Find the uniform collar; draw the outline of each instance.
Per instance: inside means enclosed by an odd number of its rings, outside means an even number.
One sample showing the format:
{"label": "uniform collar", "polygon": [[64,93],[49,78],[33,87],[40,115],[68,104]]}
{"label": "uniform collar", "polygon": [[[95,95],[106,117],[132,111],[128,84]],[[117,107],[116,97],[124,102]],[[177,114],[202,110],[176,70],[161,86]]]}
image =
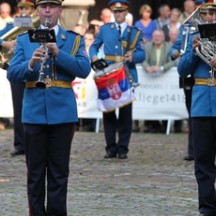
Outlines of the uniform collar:
{"label": "uniform collar", "polygon": [[123,35],[123,33],[127,26],[127,23],[125,22],[118,24],[120,23],[115,22],[115,25],[118,30],[118,27],[120,24],[121,28],[121,32]]}

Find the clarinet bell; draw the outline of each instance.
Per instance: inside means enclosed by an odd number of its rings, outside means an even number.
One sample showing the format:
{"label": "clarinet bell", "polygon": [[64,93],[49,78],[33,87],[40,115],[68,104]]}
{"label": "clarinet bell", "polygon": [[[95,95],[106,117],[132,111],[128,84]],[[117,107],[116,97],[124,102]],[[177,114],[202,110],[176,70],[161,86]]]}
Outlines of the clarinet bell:
{"label": "clarinet bell", "polygon": [[37,81],[36,83],[36,87],[39,88],[46,88],[46,83],[41,81]]}
{"label": "clarinet bell", "polygon": [[40,74],[40,76],[38,80],[35,85],[37,88],[46,88],[46,84],[43,74]]}

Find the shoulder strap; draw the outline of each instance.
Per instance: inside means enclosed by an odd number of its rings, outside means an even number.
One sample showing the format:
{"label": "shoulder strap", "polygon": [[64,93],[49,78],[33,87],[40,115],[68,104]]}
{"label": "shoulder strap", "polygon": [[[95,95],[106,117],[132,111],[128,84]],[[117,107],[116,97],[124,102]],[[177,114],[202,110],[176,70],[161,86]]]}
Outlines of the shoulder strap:
{"label": "shoulder strap", "polygon": [[80,45],[81,37],[80,35],[77,35],[75,39],[71,53],[74,57],[77,53]]}
{"label": "shoulder strap", "polygon": [[130,43],[132,31],[130,30],[127,37],[127,45],[125,50],[126,52],[130,50]]}
{"label": "shoulder strap", "polygon": [[133,41],[130,46],[130,49],[134,49],[134,47],[135,47],[138,40],[139,36],[141,33],[141,32],[139,29],[136,33],[136,34]]}

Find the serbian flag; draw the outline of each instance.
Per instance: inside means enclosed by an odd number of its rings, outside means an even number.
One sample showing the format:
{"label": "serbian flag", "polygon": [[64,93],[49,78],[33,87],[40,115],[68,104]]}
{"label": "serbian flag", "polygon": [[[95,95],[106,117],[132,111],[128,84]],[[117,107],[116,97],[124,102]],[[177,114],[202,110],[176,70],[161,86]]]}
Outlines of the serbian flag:
{"label": "serbian flag", "polygon": [[113,111],[113,110],[117,108],[122,107],[132,102],[135,98],[133,90],[129,81],[126,75],[125,69],[126,68],[122,67],[113,72],[102,76],[97,78],[95,78],[95,82],[98,89],[98,94],[97,105],[99,110],[105,112]]}

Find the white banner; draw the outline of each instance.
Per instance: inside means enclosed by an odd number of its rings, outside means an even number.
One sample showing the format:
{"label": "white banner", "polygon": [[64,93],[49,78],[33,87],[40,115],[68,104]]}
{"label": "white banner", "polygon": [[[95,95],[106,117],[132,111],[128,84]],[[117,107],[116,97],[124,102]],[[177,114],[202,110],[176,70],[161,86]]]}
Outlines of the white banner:
{"label": "white banner", "polygon": [[168,71],[164,73],[158,75],[154,75],[148,74],[143,71],[142,65],[137,65],[138,74],[140,86],[135,90],[136,100],[133,105],[133,118],[143,120],[152,120],[157,119],[161,120],[166,119],[174,120],[187,118],[188,116],[185,103],[185,96],[183,90],[179,88],[179,76],[177,72],[177,68],[175,66]]}
{"label": "white banner", "polygon": [[[133,119],[144,120],[149,120],[160,119],[158,120],[168,119],[172,120],[179,119],[183,119],[188,117],[185,104],[185,97],[182,89],[179,89],[179,77],[176,68],[172,68],[167,72],[163,74],[157,76],[153,76],[145,73],[140,65],[137,66],[140,86],[135,89],[136,100],[133,104]],[[73,82],[73,86],[77,102],[79,118],[102,118],[102,113],[97,110],[97,106],[96,102],[97,96],[97,89],[93,79],[94,72],[91,72],[87,79],[82,79],[78,78]],[[0,117],[13,117],[13,112],[11,96],[10,85],[6,78],[6,71],[1,70],[0,77]]]}
{"label": "white banner", "polygon": [[5,118],[13,117],[13,112],[12,99],[10,85],[9,80],[8,82],[6,75],[7,77],[7,72],[4,70],[0,68],[0,117],[7,117]]}

